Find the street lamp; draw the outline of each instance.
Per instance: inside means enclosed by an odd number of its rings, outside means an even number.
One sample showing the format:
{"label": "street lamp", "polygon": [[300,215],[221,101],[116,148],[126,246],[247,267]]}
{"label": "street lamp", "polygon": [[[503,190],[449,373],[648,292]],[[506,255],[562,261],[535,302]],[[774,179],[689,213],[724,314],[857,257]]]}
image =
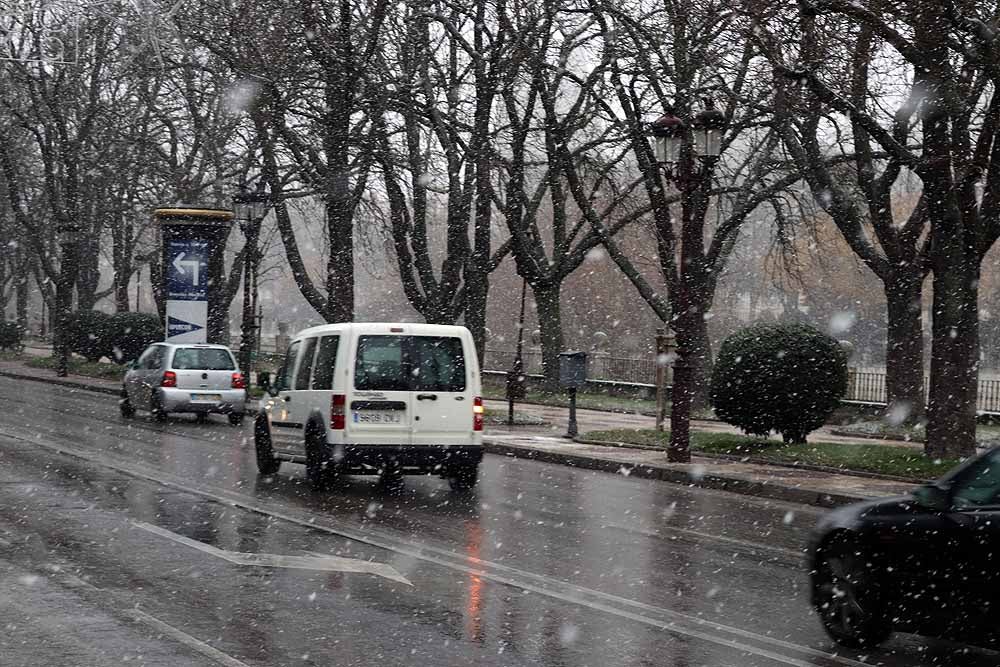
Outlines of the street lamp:
{"label": "street lamp", "polygon": [[679,162],[684,141],[684,133],[686,126],[684,122],[674,114],[673,108],[668,107],[663,115],[650,124],[650,130],[654,140],[654,153],[658,164],[671,165]]}
{"label": "street lamp", "polygon": [[705,100],[705,108],[695,116],[692,126],[695,151],[701,159],[714,159],[719,157],[721,150],[721,137],[726,124],[725,115],[715,107],[713,99],[709,98]]}
{"label": "street lamp", "polygon": [[251,382],[253,353],[256,346],[255,340],[258,327],[257,320],[257,272],[259,260],[258,242],[261,223],[271,205],[270,197],[266,194],[264,180],[258,180],[255,188],[252,192],[244,181],[239,184],[239,192],[232,197],[235,214],[246,240],[246,249],[244,253],[244,287],[241,329],[240,365],[247,382]]}

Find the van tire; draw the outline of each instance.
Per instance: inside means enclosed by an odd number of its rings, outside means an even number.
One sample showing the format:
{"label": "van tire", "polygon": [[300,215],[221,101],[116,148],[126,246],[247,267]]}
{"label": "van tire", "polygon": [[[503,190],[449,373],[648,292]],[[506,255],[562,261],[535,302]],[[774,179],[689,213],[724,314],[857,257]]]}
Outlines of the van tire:
{"label": "van tire", "polygon": [[254,440],[257,466],[258,470],[261,475],[272,475],[278,472],[282,462],[274,457],[270,433],[265,418],[259,418],[255,421],[254,428]]}
{"label": "van tire", "polygon": [[306,475],[311,488],[315,491],[323,491],[329,489],[335,475],[327,450],[324,434],[315,426],[311,424],[306,427],[305,443],[306,465]]}
{"label": "van tire", "polygon": [[475,487],[478,477],[478,463],[464,463],[456,466],[449,471],[448,478],[449,483],[453,491],[461,492],[468,491]]}

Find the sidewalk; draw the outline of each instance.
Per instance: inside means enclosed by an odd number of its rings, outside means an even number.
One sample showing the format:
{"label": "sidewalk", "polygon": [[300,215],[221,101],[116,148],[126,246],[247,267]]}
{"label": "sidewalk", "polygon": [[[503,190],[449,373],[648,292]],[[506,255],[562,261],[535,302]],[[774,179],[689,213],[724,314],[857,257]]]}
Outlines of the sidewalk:
{"label": "sidewalk", "polygon": [[[521,404],[518,411],[538,415],[552,424],[540,427],[489,428],[484,439],[486,450],[490,453],[701,487],[824,507],[832,507],[865,499],[906,494],[913,484],[881,478],[696,457],[688,464],[667,463],[664,451],[613,447],[579,443],[560,437],[565,428],[566,409]],[[120,382],[73,375],[61,379],[53,370],[32,368],[15,361],[1,361],[0,376],[47,383],[117,396],[120,390]],[[612,428],[648,428],[653,426],[653,418],[578,409],[580,432]],[[735,433],[735,429],[719,422],[693,421],[692,428]],[[844,442],[852,439],[831,435],[820,430],[811,435],[810,440],[817,442]],[[499,410],[506,403],[487,400],[487,406]],[[901,446],[897,441],[873,441],[890,445]]]}

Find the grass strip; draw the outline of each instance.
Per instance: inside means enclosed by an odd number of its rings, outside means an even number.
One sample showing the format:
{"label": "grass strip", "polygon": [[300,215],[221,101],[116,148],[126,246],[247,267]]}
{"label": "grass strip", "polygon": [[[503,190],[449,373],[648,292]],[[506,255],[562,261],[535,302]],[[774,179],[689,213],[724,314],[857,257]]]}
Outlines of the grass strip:
{"label": "grass strip", "polygon": [[[959,463],[958,459],[933,460],[929,458],[919,449],[911,447],[864,443],[805,443],[786,445],[779,440],[758,438],[736,434],[697,432],[691,434],[691,451],[712,454],[723,454],[761,461],[831,467],[849,472],[854,471],[921,479],[930,479],[940,476]],[[638,444],[665,448],[669,442],[670,433],[651,430],[617,429],[584,433],[582,437],[588,440]]]}

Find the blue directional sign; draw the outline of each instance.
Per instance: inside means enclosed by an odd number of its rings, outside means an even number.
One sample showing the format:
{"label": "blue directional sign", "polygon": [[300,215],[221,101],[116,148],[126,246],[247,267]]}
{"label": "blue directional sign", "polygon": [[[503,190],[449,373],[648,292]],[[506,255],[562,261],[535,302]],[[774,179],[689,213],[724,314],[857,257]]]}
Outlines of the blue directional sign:
{"label": "blue directional sign", "polygon": [[204,329],[203,325],[196,322],[189,322],[173,316],[168,316],[167,321],[167,338],[174,338],[185,334],[189,334]]}
{"label": "blue directional sign", "polygon": [[208,267],[208,242],[198,239],[171,239],[168,243],[168,262],[165,268],[167,296],[168,300],[203,301],[207,300]]}

